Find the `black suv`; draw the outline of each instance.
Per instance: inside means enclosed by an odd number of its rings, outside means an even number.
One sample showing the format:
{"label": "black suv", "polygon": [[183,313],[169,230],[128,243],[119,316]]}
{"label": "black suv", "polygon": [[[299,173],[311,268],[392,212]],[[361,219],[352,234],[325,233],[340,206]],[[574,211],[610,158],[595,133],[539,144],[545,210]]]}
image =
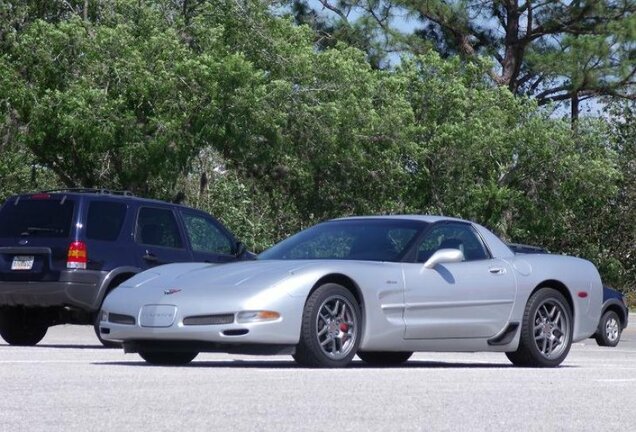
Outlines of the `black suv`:
{"label": "black suv", "polygon": [[[103,299],[109,291],[138,272],[160,264],[189,261],[218,263],[254,258],[220,222],[204,212],[175,204],[136,197],[126,192],[86,189],[70,189],[11,196],[0,209],[0,336],[11,345],[35,345],[44,337],[49,326],[66,323],[79,324],[94,324]],[[95,332],[104,345],[111,345]]]}

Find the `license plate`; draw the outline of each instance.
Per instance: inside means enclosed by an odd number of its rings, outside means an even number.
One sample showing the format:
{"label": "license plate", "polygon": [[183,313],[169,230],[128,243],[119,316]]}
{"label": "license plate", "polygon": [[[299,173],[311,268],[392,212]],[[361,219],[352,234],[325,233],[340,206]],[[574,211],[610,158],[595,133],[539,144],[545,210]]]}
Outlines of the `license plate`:
{"label": "license plate", "polygon": [[11,270],[31,270],[33,266],[34,260],[34,256],[14,256],[11,266]]}

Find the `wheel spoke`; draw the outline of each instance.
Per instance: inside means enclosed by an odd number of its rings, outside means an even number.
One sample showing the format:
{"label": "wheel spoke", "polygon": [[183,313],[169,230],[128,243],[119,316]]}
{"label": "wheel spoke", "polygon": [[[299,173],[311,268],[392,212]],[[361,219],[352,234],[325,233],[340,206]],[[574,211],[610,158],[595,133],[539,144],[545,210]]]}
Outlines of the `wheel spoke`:
{"label": "wheel spoke", "polygon": [[548,341],[547,349],[548,350],[544,352],[548,355],[550,355],[554,350],[554,338],[546,338],[546,341]]}
{"label": "wheel spoke", "polygon": [[321,312],[319,315],[320,320],[321,318],[325,324],[325,325],[328,324],[329,318],[323,314]]}
{"label": "wheel spoke", "polygon": [[342,308],[342,310],[337,319],[344,320],[347,313],[348,313],[347,306],[345,303],[343,303]]}
{"label": "wheel spoke", "polygon": [[552,320],[553,324],[557,325],[561,319],[561,310],[557,311],[556,317]]}

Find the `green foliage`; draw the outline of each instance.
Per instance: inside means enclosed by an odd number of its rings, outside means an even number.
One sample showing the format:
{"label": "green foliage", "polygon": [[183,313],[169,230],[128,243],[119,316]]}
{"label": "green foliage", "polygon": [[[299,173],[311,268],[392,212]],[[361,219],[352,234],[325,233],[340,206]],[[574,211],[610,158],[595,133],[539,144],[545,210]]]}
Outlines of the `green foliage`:
{"label": "green foliage", "polygon": [[[5,193],[51,185],[122,188],[156,198],[184,197],[187,204],[210,211],[231,228],[250,249],[259,251],[302,228],[328,218],[354,214],[435,213],[471,218],[492,228],[506,239],[543,245],[555,251],[578,254],[597,262],[607,280],[619,287],[634,287],[633,235],[633,203],[633,108],[623,108],[609,127],[604,120],[581,120],[574,130],[566,122],[545,116],[532,100],[514,95],[507,87],[494,87],[485,77],[493,65],[477,57],[469,63],[457,57],[446,59],[432,52],[405,58],[395,70],[379,70],[358,47],[334,42],[315,50],[316,35],[308,26],[296,26],[289,19],[277,17],[259,0],[205,2],[113,0],[89,3],[88,13],[84,15],[84,2],[68,2],[71,8],[33,1],[3,12],[0,63],[0,179]],[[205,236],[203,226],[196,235]]]}
{"label": "green foliage", "polygon": [[636,69],[634,61],[634,44],[636,40],[636,3],[632,0],[530,1],[466,0],[341,0],[337,2],[322,0],[290,0],[296,21],[310,23],[320,32],[329,34],[322,39],[347,41],[364,50],[373,64],[386,65],[395,51],[416,55],[433,48],[443,56],[459,56],[466,61],[476,61],[480,55],[491,59],[494,65],[483,72],[496,84],[507,87],[516,94],[534,96],[541,105],[553,102],[570,101],[572,105],[572,118],[578,117],[579,102],[600,96],[633,99]]}

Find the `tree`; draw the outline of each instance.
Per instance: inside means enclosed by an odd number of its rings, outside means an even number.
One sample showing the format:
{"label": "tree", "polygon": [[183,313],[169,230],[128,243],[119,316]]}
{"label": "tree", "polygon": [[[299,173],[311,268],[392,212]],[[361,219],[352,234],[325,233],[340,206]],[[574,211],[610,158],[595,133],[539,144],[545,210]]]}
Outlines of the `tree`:
{"label": "tree", "polygon": [[[349,0],[336,3],[326,0],[320,0],[323,7],[334,14],[336,21],[344,22],[355,21],[352,17],[362,16],[365,23],[372,19],[393,41],[393,47],[400,49],[406,44],[409,52],[420,53],[431,44],[444,56],[456,54],[469,61],[484,56],[492,59],[493,66],[486,73],[495,84],[506,87],[515,94],[535,96],[540,106],[553,102],[571,101],[572,119],[578,118],[580,102],[592,98],[604,97],[633,99],[636,80],[636,15],[636,3],[632,0],[578,0],[569,2],[500,0]],[[410,34],[399,34],[397,15],[417,16],[422,25]],[[423,45],[418,38],[428,43]]]}

